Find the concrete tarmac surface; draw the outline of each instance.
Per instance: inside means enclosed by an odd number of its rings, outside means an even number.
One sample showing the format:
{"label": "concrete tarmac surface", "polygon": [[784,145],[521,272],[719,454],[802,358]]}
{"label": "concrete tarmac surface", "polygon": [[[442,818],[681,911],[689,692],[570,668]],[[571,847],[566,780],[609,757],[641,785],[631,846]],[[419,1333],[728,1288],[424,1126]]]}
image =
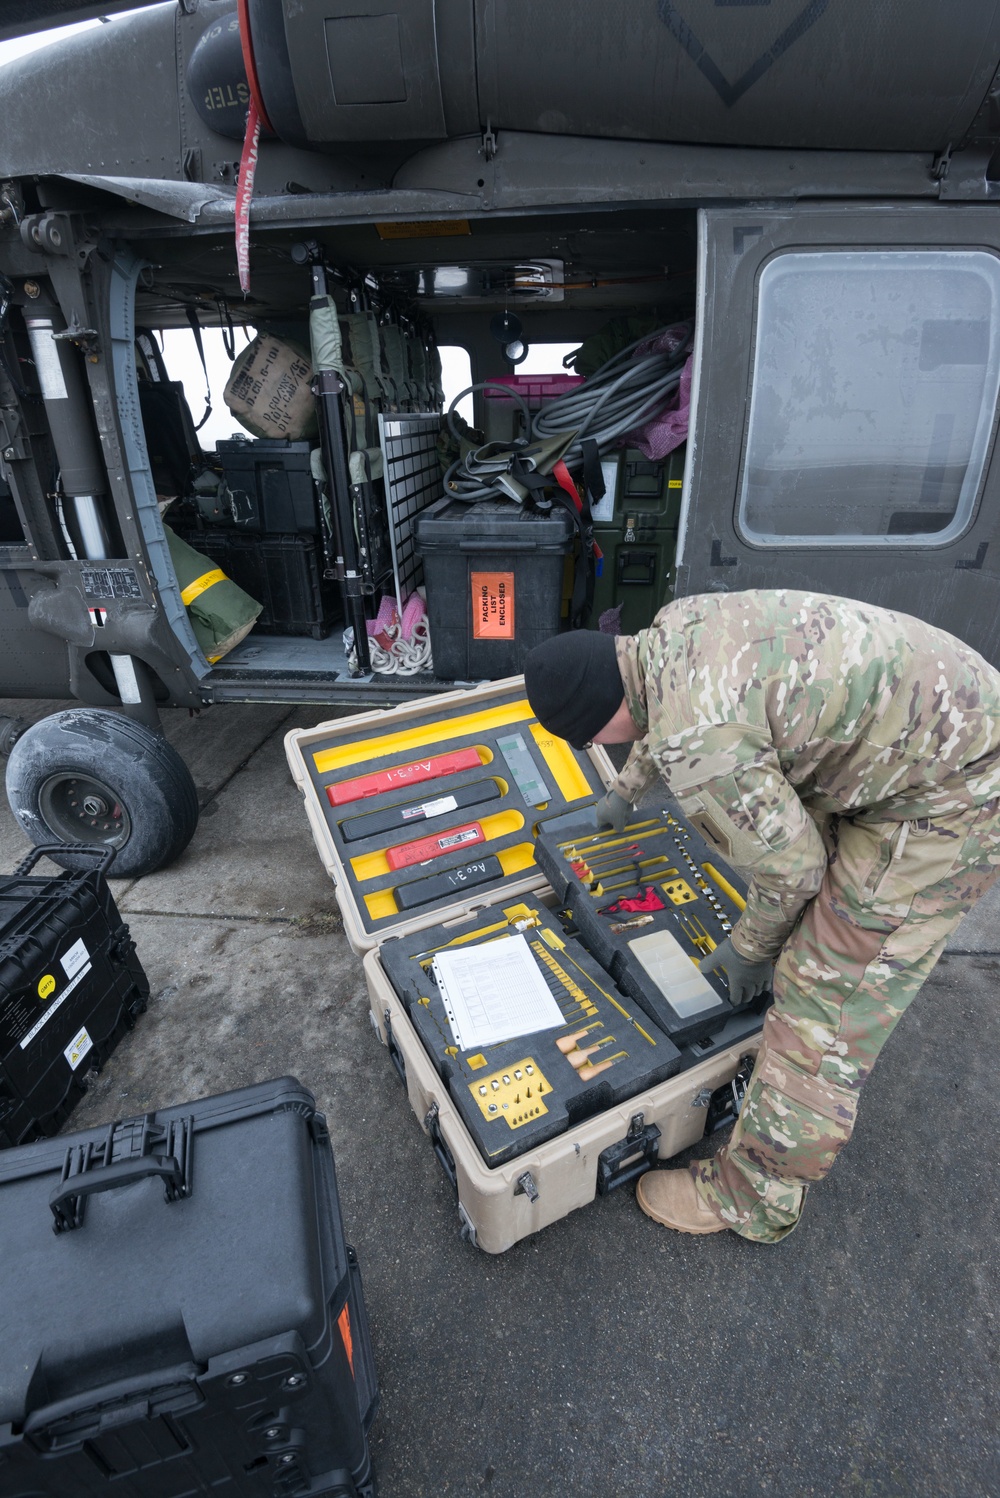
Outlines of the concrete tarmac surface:
{"label": "concrete tarmac surface", "polygon": [[[382,1498],[750,1498],[754,1494],[921,1498],[1000,1494],[997,1137],[1000,1132],[1000,888],[969,917],[896,1033],[866,1089],[855,1136],[827,1183],[813,1190],[801,1227],[780,1246],[755,1246],[728,1232],[702,1239],[672,1234],[643,1217],[629,1185],[493,1258],[461,1241],[453,1192],[370,1025],[362,964],[351,951],[284,757],[283,732],[336,715],[321,708],[218,706],[198,715],[164,712],[165,730],[194,773],[204,811],[192,844],[171,869],[113,886],[151,983],[151,1003],[68,1121],[66,1132],[289,1073],[312,1089],[330,1124],[347,1237],[360,1257],[381,1390],[381,1408],[370,1437]],[[2,868],[9,871],[28,848],[4,803],[0,820]],[[33,720],[65,704],[28,702],[5,707]]]}

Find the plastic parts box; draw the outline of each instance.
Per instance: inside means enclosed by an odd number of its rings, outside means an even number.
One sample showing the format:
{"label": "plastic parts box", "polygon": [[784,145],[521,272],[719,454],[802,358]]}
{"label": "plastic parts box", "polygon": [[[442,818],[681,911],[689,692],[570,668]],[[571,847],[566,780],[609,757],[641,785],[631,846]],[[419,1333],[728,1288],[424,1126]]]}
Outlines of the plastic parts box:
{"label": "plastic parts box", "polygon": [[237,438],[218,442],[217,450],[231,495],[231,523],[240,530],[269,533],[318,533],[319,513],[310,464],[310,444],[304,441],[244,440]]}
{"label": "plastic parts box", "polygon": [[146,1006],[150,987],[104,876],[114,854],[87,846],[74,851],[94,859],[93,869],[28,877],[47,848],[36,847],[13,875],[0,879],[0,1146],[8,1146],[56,1133],[83,1093],[82,1077],[93,1068],[100,1068]]}
{"label": "plastic parts box", "polygon": [[124,1498],[181,1498],[218,1491],[240,1498],[375,1498],[367,1435],[377,1404],[377,1384],[358,1264],[345,1242],[328,1131],[311,1094],[293,1079],[285,1078],[0,1154],[0,1301],[4,1308],[0,1358],[0,1492],[10,1498],[94,1498],[112,1491]]}
{"label": "plastic parts box", "polygon": [[560,630],[565,559],[573,543],[574,525],[562,508],[543,515],[511,502],[490,499],[471,505],[445,498],[419,514],[415,528],[415,548],[423,561],[435,676],[445,680],[499,679],[521,670],[528,650]]}

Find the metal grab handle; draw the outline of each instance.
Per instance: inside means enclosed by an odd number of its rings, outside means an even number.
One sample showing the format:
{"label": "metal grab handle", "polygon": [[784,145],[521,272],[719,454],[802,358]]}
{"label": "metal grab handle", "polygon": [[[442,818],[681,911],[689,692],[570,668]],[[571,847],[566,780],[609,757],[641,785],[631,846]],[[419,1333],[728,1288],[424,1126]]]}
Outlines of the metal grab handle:
{"label": "metal grab handle", "polygon": [[184,1184],[184,1175],[181,1165],[175,1157],[155,1154],[118,1162],[70,1177],[52,1189],[49,1199],[49,1204],[57,1223],[62,1221],[66,1204],[74,1199],[117,1188],[151,1176],[162,1178],[174,1192],[179,1192]]}
{"label": "metal grab handle", "polygon": [[98,846],[90,844],[48,843],[36,846],[14,870],[10,877],[22,877],[28,874],[42,857],[57,854],[81,854],[96,857],[95,871],[102,874],[106,873],[115,859],[117,851],[114,847]]}

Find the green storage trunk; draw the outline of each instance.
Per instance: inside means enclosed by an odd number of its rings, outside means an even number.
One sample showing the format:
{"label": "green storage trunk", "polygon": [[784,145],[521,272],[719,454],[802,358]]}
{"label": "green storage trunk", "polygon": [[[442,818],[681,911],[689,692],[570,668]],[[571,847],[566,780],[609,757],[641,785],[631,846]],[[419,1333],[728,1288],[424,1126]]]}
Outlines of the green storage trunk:
{"label": "green storage trunk", "polygon": [[621,604],[621,632],[630,634],[649,626],[657,611],[671,598],[686,449],[683,445],[658,463],[647,459],[637,450],[631,448],[603,461],[608,492],[595,510],[594,537],[603,554],[600,575],[596,578],[592,623],[595,627],[602,612]]}

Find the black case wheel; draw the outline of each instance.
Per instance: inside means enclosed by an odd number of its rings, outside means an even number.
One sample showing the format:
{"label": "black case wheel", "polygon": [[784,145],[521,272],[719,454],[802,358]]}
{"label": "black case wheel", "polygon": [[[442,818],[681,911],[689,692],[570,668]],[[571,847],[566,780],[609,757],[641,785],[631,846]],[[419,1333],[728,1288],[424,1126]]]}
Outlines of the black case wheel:
{"label": "black case wheel", "polygon": [[[35,843],[85,844],[115,850],[115,877],[135,877],[152,872],[175,859],[190,841],[198,822],[197,790],[185,763],[167,740],[144,725],[110,710],[74,707],[34,723],[15,743],[6,766],[6,791],[11,810],[26,835]],[[69,869],[89,868],[92,861],[68,850],[49,854],[55,862]]]}

